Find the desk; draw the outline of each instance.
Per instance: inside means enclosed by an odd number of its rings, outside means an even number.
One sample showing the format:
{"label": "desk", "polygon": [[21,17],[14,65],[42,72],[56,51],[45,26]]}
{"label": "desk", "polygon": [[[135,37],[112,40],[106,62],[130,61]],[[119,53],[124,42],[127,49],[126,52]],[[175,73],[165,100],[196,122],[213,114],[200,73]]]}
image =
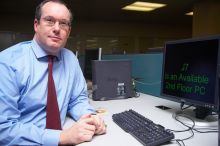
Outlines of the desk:
{"label": "desk", "polygon": [[[77,145],[80,146],[143,146],[138,141],[129,134],[125,132],[117,125],[112,121],[112,114],[121,112],[130,109],[132,109],[136,111],[155,122],[155,123],[160,124],[167,129],[182,130],[186,127],[184,127],[172,118],[172,114],[179,108],[180,104],[175,102],[145,94],[141,94],[139,98],[134,98],[118,100],[104,101],[89,101],[95,108],[103,108],[108,111],[102,115],[107,125],[107,134],[99,136],[95,136],[91,142],[87,142]],[[184,141],[186,146],[218,146],[218,133],[197,133],[196,131],[194,137],[188,140]],[[182,139],[190,136],[192,134],[189,132],[184,132],[182,133],[174,133],[176,138]],[[164,105],[172,108],[168,110],[162,110],[154,107],[158,105]],[[175,142],[171,143],[166,146],[174,146],[179,145]]]}

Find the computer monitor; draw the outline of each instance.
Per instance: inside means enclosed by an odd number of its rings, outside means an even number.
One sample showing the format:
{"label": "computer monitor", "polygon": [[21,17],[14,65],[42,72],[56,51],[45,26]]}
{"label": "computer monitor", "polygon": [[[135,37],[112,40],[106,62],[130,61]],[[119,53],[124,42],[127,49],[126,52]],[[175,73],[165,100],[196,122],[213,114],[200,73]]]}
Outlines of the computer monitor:
{"label": "computer monitor", "polygon": [[84,71],[83,69],[84,76],[86,80],[90,80],[91,82],[92,78],[92,61],[95,60],[101,60],[102,48],[88,48],[86,49],[85,50],[85,56],[84,67]]}
{"label": "computer monitor", "polygon": [[217,123],[217,118],[209,115],[218,108],[219,88],[218,77],[219,73],[220,51],[220,37],[216,36],[214,37],[208,37],[189,39],[181,40],[166,42],[165,44],[162,77],[162,82],[161,95],[175,101],[179,102],[183,104],[194,105],[192,106],[196,108],[193,110],[189,109],[185,114],[190,114],[187,116],[193,116],[194,120],[199,121],[198,124],[205,125],[211,123]]}
{"label": "computer monitor", "polygon": [[97,61],[97,60],[92,62],[93,67],[92,74],[93,80],[92,78],[93,88],[93,94],[92,96],[93,100],[107,100],[124,99],[135,96],[134,95],[134,91],[132,82],[131,69],[131,61],[129,60],[105,60]]}

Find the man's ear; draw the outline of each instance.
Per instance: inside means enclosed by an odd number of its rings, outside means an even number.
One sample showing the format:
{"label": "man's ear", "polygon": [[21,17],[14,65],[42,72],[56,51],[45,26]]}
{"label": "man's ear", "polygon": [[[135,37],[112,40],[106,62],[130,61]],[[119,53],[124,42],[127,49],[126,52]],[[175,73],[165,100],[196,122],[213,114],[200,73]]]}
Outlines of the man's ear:
{"label": "man's ear", "polygon": [[68,38],[70,35],[71,31],[71,27],[69,27],[69,31]]}
{"label": "man's ear", "polygon": [[39,22],[35,17],[34,22],[34,27],[35,33],[37,30],[37,28],[39,24]]}

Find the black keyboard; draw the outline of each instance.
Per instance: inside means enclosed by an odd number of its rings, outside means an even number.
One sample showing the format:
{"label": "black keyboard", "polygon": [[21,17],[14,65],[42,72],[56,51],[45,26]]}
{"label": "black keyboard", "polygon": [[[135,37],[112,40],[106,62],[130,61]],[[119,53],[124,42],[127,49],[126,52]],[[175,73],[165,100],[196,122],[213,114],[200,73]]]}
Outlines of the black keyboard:
{"label": "black keyboard", "polygon": [[129,133],[133,136],[140,142],[144,145],[147,146],[155,146],[163,144],[170,141],[170,140],[174,139],[174,134],[168,130],[167,130],[162,126],[158,124],[156,124],[152,121],[148,119],[140,114],[133,110],[128,110],[130,111],[126,111],[119,113],[113,114],[113,116],[112,117],[114,122],[125,131]]}

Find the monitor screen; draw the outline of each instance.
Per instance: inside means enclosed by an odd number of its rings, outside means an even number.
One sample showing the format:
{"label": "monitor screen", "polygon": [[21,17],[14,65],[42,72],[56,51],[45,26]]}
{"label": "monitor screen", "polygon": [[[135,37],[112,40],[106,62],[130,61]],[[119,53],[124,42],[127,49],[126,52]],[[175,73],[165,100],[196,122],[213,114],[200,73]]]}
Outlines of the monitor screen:
{"label": "monitor screen", "polygon": [[[163,66],[161,95],[167,97],[175,101],[192,105],[203,110],[208,108],[208,111],[215,109],[218,105],[218,80],[219,48],[219,37],[209,37],[205,38],[199,38],[189,39],[174,41],[167,42],[165,45],[164,59]],[[198,118],[204,118],[208,115],[203,115]]]}
{"label": "monitor screen", "polygon": [[85,49],[85,58],[84,65],[84,69],[83,73],[84,71],[84,76],[86,80],[90,80],[91,82],[92,78],[92,61],[95,60],[101,60],[101,48],[92,48],[88,49]]}

